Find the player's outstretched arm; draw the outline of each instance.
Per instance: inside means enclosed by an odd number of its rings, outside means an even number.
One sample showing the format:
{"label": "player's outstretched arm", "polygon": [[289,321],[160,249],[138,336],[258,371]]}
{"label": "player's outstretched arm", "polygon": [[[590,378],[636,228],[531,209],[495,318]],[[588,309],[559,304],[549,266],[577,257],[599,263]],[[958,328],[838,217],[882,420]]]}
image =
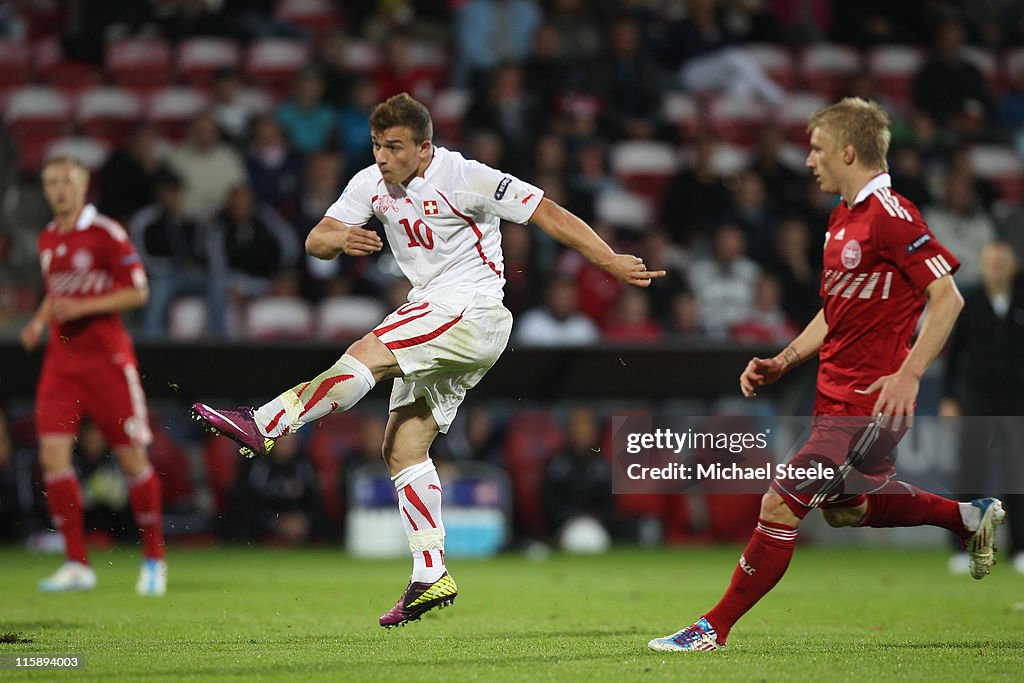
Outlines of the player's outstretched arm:
{"label": "player's outstretched arm", "polygon": [[920,332],[910,352],[897,372],[880,378],[861,393],[868,394],[879,392],[872,414],[893,415],[892,426],[898,430],[905,416],[908,426],[912,425],[915,404],[921,377],[941,351],[964,305],[964,301],[951,275],[947,274],[933,281],[927,288],[928,305],[922,320]]}
{"label": "player's outstretched arm", "polygon": [[142,307],[148,299],[149,292],[147,287],[125,287],[113,291],[108,294],[90,298],[58,297],[52,298],[50,304],[50,317],[59,322],[65,322],[89,316],[111,313]]}
{"label": "player's outstretched arm", "polygon": [[51,301],[50,297],[46,296],[33,316],[21,331],[19,336],[23,348],[27,351],[33,351],[38,345],[41,339],[51,315],[50,311]]}
{"label": "player's outstretched arm", "polygon": [[580,252],[587,260],[606,271],[621,281],[635,286],[646,287],[650,285],[652,278],[665,277],[666,271],[649,271],[640,257],[627,254],[618,254],[581,219],[551,200],[545,198],[541,201],[530,220],[559,242]]}
{"label": "player's outstretched arm", "polygon": [[338,220],[326,216],[310,231],[305,243],[306,252],[310,255],[323,260],[333,259],[342,254],[357,256],[369,255],[382,249],[383,243],[379,235],[374,231],[355,226],[350,226]]}
{"label": "player's outstretched arm", "polygon": [[823,344],[828,329],[823,310],[819,310],[818,314],[792,342],[781,352],[770,359],[752,358],[740,376],[741,391],[746,398],[755,398],[757,388],[774,382],[791,369],[817,353]]}

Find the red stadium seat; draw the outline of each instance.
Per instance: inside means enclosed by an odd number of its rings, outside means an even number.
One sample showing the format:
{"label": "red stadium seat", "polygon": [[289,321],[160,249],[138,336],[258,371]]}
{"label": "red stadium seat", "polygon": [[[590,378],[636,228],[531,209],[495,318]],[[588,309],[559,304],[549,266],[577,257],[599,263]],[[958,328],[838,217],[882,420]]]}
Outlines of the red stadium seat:
{"label": "red stadium seat", "polygon": [[117,87],[97,87],[83,92],[78,99],[76,109],[76,122],[81,132],[89,136],[97,137],[110,141],[116,145],[127,138],[136,124],[142,120],[143,107],[141,98],[132,91]]}
{"label": "red stadium seat", "polygon": [[370,41],[356,40],[350,40],[345,43],[342,55],[342,64],[344,68],[354,73],[369,75],[381,65],[382,57],[376,45]]}
{"label": "red stadium seat", "polygon": [[342,17],[338,12],[336,4],[328,0],[281,0],[277,6],[275,13],[276,18],[298,27],[306,29],[319,39],[343,24]]}
{"label": "red stadium seat", "polygon": [[613,173],[627,190],[641,195],[655,201],[660,201],[662,194],[676,172],[678,164],[676,147],[668,143],[645,140],[630,140],[613,144],[610,150],[610,165]]}
{"label": "red stadium seat", "polygon": [[548,411],[531,410],[517,413],[509,422],[505,450],[505,466],[511,479],[517,514],[528,534],[537,538],[546,536],[551,530],[547,528],[541,496],[541,490],[545,469],[551,457],[564,446],[563,431]]}
{"label": "red stadium seat", "polygon": [[974,145],[970,151],[971,163],[977,175],[991,182],[997,186],[1004,200],[1010,202],[1018,202],[1024,199],[1024,169],[1021,158],[1009,146],[991,145]]}
{"label": "red stadium seat", "polygon": [[924,52],[920,48],[902,45],[880,45],[869,49],[866,58],[869,69],[875,78],[881,93],[897,104],[907,104],[910,100],[910,88],[913,77],[924,61]]}
{"label": "red stadium seat", "polygon": [[40,169],[46,148],[53,139],[63,137],[71,129],[71,105],[66,95],[53,88],[41,86],[26,86],[13,91],[8,98],[5,110],[4,121],[14,140],[18,151],[18,170],[26,174],[33,174]]}
{"label": "red stadium seat", "polygon": [[790,90],[796,87],[798,83],[798,75],[791,52],[785,47],[779,45],[766,43],[751,43],[744,46],[745,50],[759,66],[763,69],[767,76],[785,90]]}
{"label": "red stadium seat", "polygon": [[51,141],[44,150],[44,160],[59,155],[68,155],[78,159],[91,171],[95,171],[99,169],[109,155],[111,150],[110,144],[102,139],[86,137],[66,137]]}
{"label": "red stadium seat", "polygon": [[32,68],[31,49],[28,43],[8,40],[0,40],[0,89],[7,90],[28,84],[32,76]]}
{"label": "red stadium seat", "polygon": [[314,316],[312,306],[302,298],[286,296],[273,296],[253,300],[248,304],[245,314],[245,336],[260,340],[281,339],[307,339],[312,335],[314,328]]}
{"label": "red stadium seat", "polygon": [[806,145],[808,138],[806,130],[808,118],[814,111],[828,104],[828,100],[817,92],[798,92],[788,95],[776,112],[776,121],[786,139],[798,145]]}
{"label": "red stadium seat", "polygon": [[380,301],[372,297],[354,296],[335,296],[324,299],[318,306],[316,317],[317,337],[331,339],[354,340],[364,335],[378,325],[389,312]]}
{"label": "red stadium seat", "polygon": [[723,141],[743,146],[750,146],[756,141],[758,133],[768,120],[765,108],[759,101],[740,96],[730,95],[723,95],[713,99],[709,104],[708,117],[711,128]]}
{"label": "red stadium seat", "polygon": [[962,54],[965,60],[977,67],[987,81],[990,88],[997,92],[1002,88],[1003,82],[999,67],[999,62],[993,51],[987,49],[971,46],[965,46],[962,50]]}
{"label": "red stadium seat", "polygon": [[167,86],[172,78],[171,47],[163,38],[128,38],[110,42],[106,48],[105,63],[107,71],[115,82],[126,87],[147,89]]}
{"label": "red stadium seat", "polygon": [[800,71],[802,80],[806,88],[816,91],[831,99],[841,95],[849,86],[853,78],[861,69],[861,57],[856,50],[848,46],[832,44],[820,44],[809,46],[803,49],[800,56]]}
{"label": "red stadium seat", "polygon": [[696,98],[688,94],[677,92],[669,92],[663,99],[661,116],[667,122],[677,127],[685,139],[693,138],[701,127],[702,123],[699,103]]}
{"label": "red stadium seat", "polygon": [[200,86],[210,86],[217,71],[228,68],[238,69],[241,59],[241,50],[236,42],[225,38],[211,37],[194,37],[183,40],[178,46],[176,63],[178,76],[189,84]]}
{"label": "red stadium seat", "polygon": [[436,138],[445,144],[455,146],[463,142],[462,125],[466,113],[471,103],[472,95],[468,90],[457,88],[449,88],[438,92],[433,99],[430,107]]}
{"label": "red stadium seat", "polygon": [[274,38],[255,40],[249,47],[246,53],[244,71],[247,81],[269,89],[279,96],[286,95],[291,86],[294,76],[309,60],[310,50],[306,42]]}
{"label": "red stadium seat", "polygon": [[147,110],[147,119],[157,127],[161,134],[176,142],[184,137],[188,127],[195,118],[208,106],[209,100],[208,96],[198,89],[173,86],[154,92],[149,99]]}

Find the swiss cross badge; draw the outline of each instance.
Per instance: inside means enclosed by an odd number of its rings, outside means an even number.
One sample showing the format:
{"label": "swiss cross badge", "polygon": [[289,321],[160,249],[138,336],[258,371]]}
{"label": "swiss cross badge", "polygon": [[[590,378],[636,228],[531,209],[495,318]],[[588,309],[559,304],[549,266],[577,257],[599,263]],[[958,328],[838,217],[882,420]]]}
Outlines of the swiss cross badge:
{"label": "swiss cross badge", "polygon": [[437,215],[439,212],[437,202],[434,200],[423,201],[423,209],[425,215],[430,216]]}

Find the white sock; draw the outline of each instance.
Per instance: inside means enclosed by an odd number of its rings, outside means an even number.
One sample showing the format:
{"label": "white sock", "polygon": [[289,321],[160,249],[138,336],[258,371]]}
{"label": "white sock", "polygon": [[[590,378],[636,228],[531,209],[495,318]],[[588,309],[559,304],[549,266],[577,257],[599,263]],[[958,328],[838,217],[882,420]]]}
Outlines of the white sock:
{"label": "white sock", "polygon": [[446,571],[444,556],[444,542],[445,532],[441,516],[442,493],[439,479],[432,460],[428,457],[425,461],[404,469],[392,477],[398,496],[399,512],[408,538],[414,561],[412,581],[431,583],[438,580]]}
{"label": "white sock", "polygon": [[960,502],[959,505],[959,510],[964,527],[971,532],[977,532],[979,528],[981,520],[981,510],[977,507],[969,503]]}
{"label": "white sock", "polygon": [[276,438],[295,431],[304,425],[319,419],[333,412],[348,410],[376,385],[372,373],[364,364],[349,354],[345,354],[330,368],[309,382],[293,387],[256,410],[254,415],[257,426],[265,436]]}

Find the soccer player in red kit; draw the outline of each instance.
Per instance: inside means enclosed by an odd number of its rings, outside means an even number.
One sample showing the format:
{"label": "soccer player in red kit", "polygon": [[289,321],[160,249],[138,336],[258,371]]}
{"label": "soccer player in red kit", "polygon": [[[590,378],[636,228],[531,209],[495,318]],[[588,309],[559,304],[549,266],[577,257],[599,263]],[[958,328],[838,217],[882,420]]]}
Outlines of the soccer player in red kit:
{"label": "soccer player in red kit", "polygon": [[105,435],[128,479],[130,503],[142,537],[144,559],[135,590],[142,595],[163,595],[166,589],[166,564],[164,560],[160,484],[145,450],[151,440],[145,396],[140,381],[133,344],[120,320],[119,311],[143,306],[148,296],[147,279],[139,257],[122,226],[86,203],[89,173],[77,159],[63,156],[48,160],[42,172],[44,191],[55,216],[37,240],[45,291],[44,301],[20,335],[25,350],[35,350],[49,325],[49,337],[36,397],[35,420],[40,446],[40,456],[50,513],[66,544],[66,562],[51,576],[39,582],[43,592],[66,592],[92,589],[97,582],[85,548],[82,496],[72,461],[73,444],[82,413],[88,416]]}
{"label": "soccer player in red kit", "polygon": [[[848,98],[813,113],[809,119],[810,151],[806,162],[824,192],[841,194],[842,200],[832,213],[825,237],[821,311],[781,354],[769,359],[752,358],[739,378],[743,396],[754,399],[758,387],[771,383],[817,352],[820,362],[811,435],[792,461],[806,465],[825,457],[839,470],[838,477],[807,488],[805,482],[776,479],[762,499],[759,522],[721,601],[693,624],[673,634],[649,641],[649,648],[660,651],[716,650],[724,646],[732,626],[779,582],[790,563],[800,521],[814,508],[821,508],[829,525],[883,527],[934,525],[948,529],[962,540],[970,554],[972,574],[977,580],[987,575],[992,564],[995,529],[1005,516],[999,499],[985,498],[962,504],[893,479],[896,473],[888,455],[912,420],[921,376],[943,346],[964,303],[951,276],[960,262],[932,236],[915,205],[891,190],[886,160],[890,137],[888,116],[877,104],[857,98]],[[909,343],[927,302],[928,306],[915,343]],[[842,492],[855,476],[862,491]]]}

